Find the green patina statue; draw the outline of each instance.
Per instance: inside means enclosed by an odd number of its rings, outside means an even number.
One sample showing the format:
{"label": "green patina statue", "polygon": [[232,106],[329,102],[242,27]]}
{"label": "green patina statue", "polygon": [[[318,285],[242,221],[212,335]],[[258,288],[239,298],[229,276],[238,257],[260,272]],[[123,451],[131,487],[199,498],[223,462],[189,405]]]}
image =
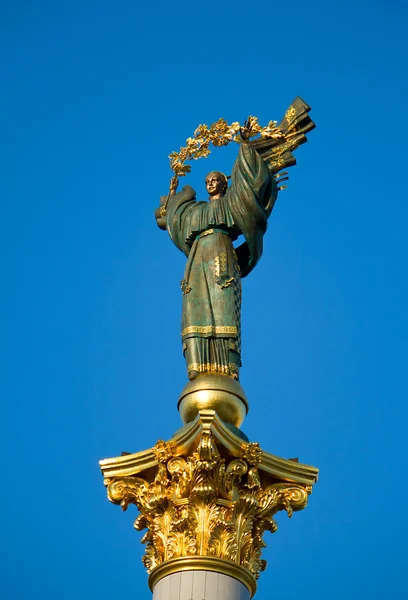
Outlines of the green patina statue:
{"label": "green patina statue", "polygon": [[[307,113],[311,109],[298,97],[287,111],[284,119],[279,126],[279,135],[273,138],[249,140],[251,133],[247,123],[240,129],[240,148],[233,168],[230,188],[226,176],[219,172],[210,172],[205,180],[210,202],[196,201],[195,191],[188,185],[177,193],[178,176],[172,179],[169,196],[163,196],[155,214],[159,228],[166,228],[173,242],[188,258],[182,285],[182,341],[189,379],[193,379],[202,373],[221,373],[238,380],[241,363],[241,278],[247,276],[255,267],[262,255],[264,237],[268,220],[278,195],[277,172],[296,163],[290,151],[306,140],[305,132],[315,127]],[[233,243],[242,235],[245,241],[235,248]],[[273,163],[268,162],[273,154],[275,158]]]}

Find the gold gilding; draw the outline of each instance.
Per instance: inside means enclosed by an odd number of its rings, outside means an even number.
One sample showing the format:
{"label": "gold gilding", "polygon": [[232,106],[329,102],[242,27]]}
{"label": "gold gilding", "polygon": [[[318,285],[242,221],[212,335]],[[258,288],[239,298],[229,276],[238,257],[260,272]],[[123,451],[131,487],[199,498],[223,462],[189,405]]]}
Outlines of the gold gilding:
{"label": "gold gilding", "polygon": [[[222,364],[216,363],[190,363],[187,367],[188,372],[195,371],[198,373],[215,374],[221,374],[228,375],[234,379],[238,380],[239,365],[235,363]],[[197,414],[195,412],[194,416]]]}
{"label": "gold gilding", "polygon": [[209,334],[218,335],[223,334],[236,336],[238,333],[238,328],[235,326],[188,326],[182,330],[181,335],[183,337],[187,335],[195,333],[204,334]]}
{"label": "gold gilding", "polygon": [[[102,465],[109,499],[126,510],[130,504],[135,504],[140,512],[134,525],[137,530],[147,530],[141,541],[147,545],[143,562],[150,575],[151,588],[162,577],[181,570],[213,570],[234,577],[243,583],[253,595],[255,588],[254,582],[267,564],[260,556],[264,547],[263,535],[266,530],[274,532],[278,529],[273,515],[284,509],[289,516],[306,506],[311,486],[272,478],[261,468],[265,455],[257,443],[248,443],[228,431],[212,410],[202,411],[199,417],[190,427],[196,431],[193,449],[186,432],[168,442],[159,441],[150,453],[156,458],[155,467],[131,476],[109,476],[110,465],[105,460]],[[308,467],[316,476],[318,471]]]}
{"label": "gold gilding", "polygon": [[193,421],[201,410],[212,410],[216,411],[221,420],[238,427],[242,424],[248,411],[248,402],[242,388],[238,382],[232,378],[221,374],[206,373],[197,377],[186,385],[181,394],[178,403],[178,409],[183,423],[189,423]]}
{"label": "gold gilding", "polygon": [[[256,451],[258,444],[245,442],[222,421],[214,410],[202,410],[193,422],[186,425],[176,433],[174,437],[166,442],[158,442],[155,447],[139,452],[106,459],[100,461],[101,470],[105,478],[138,476],[145,472],[151,473],[159,462],[159,452],[166,452],[176,456],[186,456],[190,449],[197,447],[202,431],[210,432],[216,442],[220,444],[230,456],[237,458],[243,457],[252,464],[254,460],[254,451],[258,453],[258,467],[262,477],[274,481],[284,481],[297,483],[306,487],[310,492],[318,477],[318,469],[309,465],[279,457],[263,450]],[[243,455],[250,452],[248,456]]]}
{"label": "gold gilding", "polygon": [[216,256],[214,260],[214,275],[217,277],[221,276],[220,275],[220,257],[218,256]]}
{"label": "gold gilding", "polygon": [[183,279],[180,283],[180,285],[183,295],[184,295],[188,294],[191,290],[191,286],[184,280]]}
{"label": "gold gilding", "polygon": [[[277,140],[270,155],[270,164],[277,171],[280,166],[285,166],[285,160],[281,161],[281,153],[295,149],[299,144],[297,137],[297,122],[298,110],[292,104],[285,113],[285,118],[287,126],[287,132],[281,128],[282,123],[278,125],[277,121],[270,120],[266,126],[260,126],[257,116],[249,116],[242,127],[237,121],[229,125],[225,120],[221,118],[210,126],[201,123],[195,131],[193,136],[186,139],[186,146],[180,148],[179,152],[172,152],[169,156],[171,168],[175,174],[171,182],[170,193],[172,193],[174,182],[191,171],[191,166],[185,162],[208,157],[211,152],[210,145],[217,147],[225,146],[234,141],[243,142],[242,134],[245,133],[245,139],[253,138],[259,135],[263,139]],[[279,147],[281,144],[285,145],[282,151]]]}

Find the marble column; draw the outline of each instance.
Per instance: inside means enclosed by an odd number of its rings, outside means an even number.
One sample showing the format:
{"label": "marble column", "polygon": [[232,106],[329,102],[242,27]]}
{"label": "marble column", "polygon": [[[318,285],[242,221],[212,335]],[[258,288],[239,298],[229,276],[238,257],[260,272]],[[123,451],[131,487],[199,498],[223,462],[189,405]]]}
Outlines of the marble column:
{"label": "marble column", "polygon": [[163,578],[155,585],[153,592],[153,600],[250,600],[250,595],[246,586],[234,578],[220,573],[199,570],[201,571],[185,571],[174,573]]}

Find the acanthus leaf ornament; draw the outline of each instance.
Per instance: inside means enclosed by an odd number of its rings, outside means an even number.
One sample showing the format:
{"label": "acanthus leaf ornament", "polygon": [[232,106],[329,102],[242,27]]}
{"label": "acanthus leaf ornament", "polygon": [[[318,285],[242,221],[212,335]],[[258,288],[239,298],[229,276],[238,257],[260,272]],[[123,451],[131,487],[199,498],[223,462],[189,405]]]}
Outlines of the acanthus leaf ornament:
{"label": "acanthus leaf ornament", "polygon": [[149,573],[167,561],[184,557],[211,557],[232,562],[249,573],[256,580],[267,563],[260,557],[265,544],[263,537],[265,531],[275,532],[278,528],[274,518],[277,512],[284,510],[291,516],[293,512],[305,507],[312,486],[286,481],[278,481],[262,474],[262,451],[257,443],[241,443],[240,457],[236,457],[233,452],[215,437],[211,427],[203,427],[196,438],[195,451],[191,453],[187,448],[182,449],[175,443],[159,441],[152,450],[158,461],[154,470],[149,469],[149,476],[108,477],[105,481],[109,499],[126,510],[130,504],[136,505],[140,512],[133,526],[140,531],[147,530],[141,541],[147,546],[143,562]]}

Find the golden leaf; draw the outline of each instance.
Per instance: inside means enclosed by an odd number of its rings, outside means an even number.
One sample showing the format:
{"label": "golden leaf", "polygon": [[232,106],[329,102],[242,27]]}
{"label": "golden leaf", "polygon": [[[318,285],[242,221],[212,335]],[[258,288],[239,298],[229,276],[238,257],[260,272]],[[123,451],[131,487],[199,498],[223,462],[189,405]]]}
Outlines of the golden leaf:
{"label": "golden leaf", "polygon": [[[106,479],[109,499],[116,504],[135,504],[141,512],[134,523],[138,531],[148,528],[141,542],[147,546],[143,561],[149,573],[160,564],[174,558],[189,556],[211,556],[229,560],[247,569],[256,579],[265,566],[260,554],[265,546],[263,539],[265,531],[275,532],[278,528],[272,516],[284,509],[290,516],[294,510],[305,508],[310,487],[284,481],[273,483],[264,480],[257,468],[263,454],[257,443],[247,443],[241,451],[241,458],[221,454],[212,434],[208,431],[202,431],[193,455],[187,450],[174,457],[171,445],[160,440],[152,450],[159,462],[154,469],[149,467],[148,480],[133,476]],[[185,169],[189,165],[180,165]]]}
{"label": "golden leaf", "polygon": [[[209,146],[220,147],[225,146],[232,142],[242,143],[242,139],[239,133],[241,126],[239,122],[228,123],[223,117],[208,126],[202,123],[195,129],[193,137],[187,138],[186,145],[177,152],[172,152],[169,156],[171,169],[179,177],[184,176],[191,171],[191,167],[184,164],[189,161],[208,157],[211,152]],[[276,121],[269,121],[267,126],[263,127],[259,124],[257,117],[250,115],[245,123],[251,138],[259,135],[264,138],[271,138],[279,140],[285,139],[286,144],[280,144],[271,154],[270,163],[276,171],[283,167],[285,163],[283,156],[285,152],[295,149],[299,142],[296,130],[296,123],[290,123],[289,132],[285,135],[278,127]],[[288,121],[296,115],[296,111],[291,106],[285,115]]]}
{"label": "golden leaf", "polygon": [[[239,122],[233,122],[230,126],[224,118],[220,118],[208,127],[206,124],[200,124],[194,132],[194,136],[187,138],[185,147],[180,148],[179,152],[173,152],[169,155],[170,161],[170,166],[174,173],[179,177],[184,176],[192,170],[185,162],[209,156],[210,152],[209,146],[220,147],[228,145],[231,141],[238,142],[242,141],[238,134],[241,126]],[[267,128],[263,128],[259,125],[257,117],[250,116],[247,121],[247,125],[250,131],[250,137],[254,137],[265,130],[265,136],[273,137],[278,134],[270,127],[276,123],[271,120]]]}
{"label": "golden leaf", "polygon": [[228,527],[224,523],[214,528],[209,541],[209,555],[210,555],[229,560],[234,560],[237,553],[237,545],[235,533],[232,527]]}

